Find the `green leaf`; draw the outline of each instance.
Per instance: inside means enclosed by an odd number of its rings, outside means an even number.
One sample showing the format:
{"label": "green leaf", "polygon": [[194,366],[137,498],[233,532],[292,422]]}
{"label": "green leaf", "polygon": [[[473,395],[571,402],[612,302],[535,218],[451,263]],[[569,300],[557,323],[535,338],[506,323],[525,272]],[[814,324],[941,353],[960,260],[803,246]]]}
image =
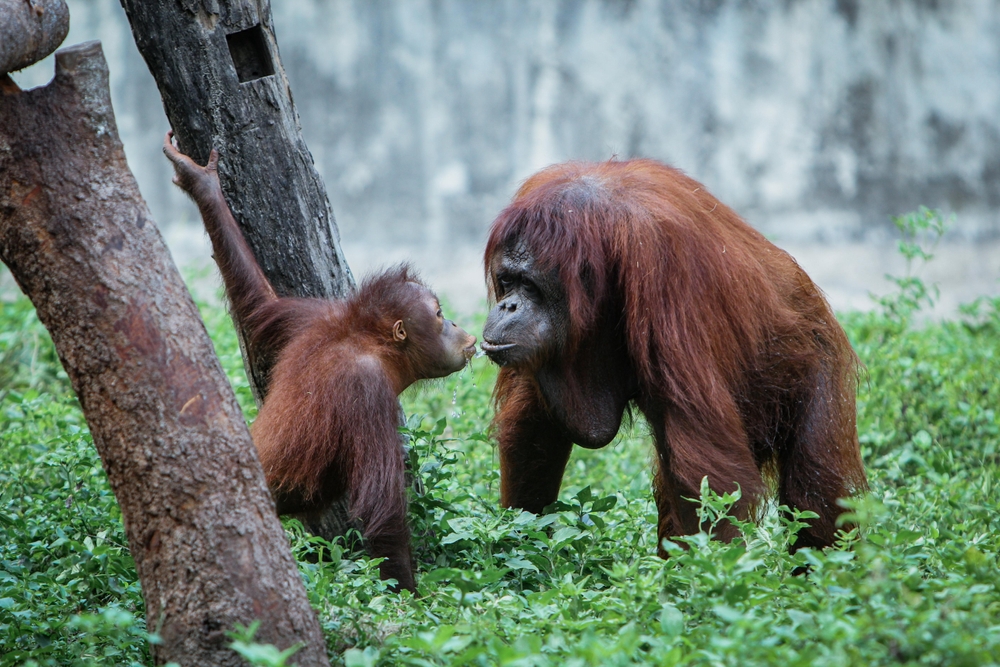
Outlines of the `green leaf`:
{"label": "green leaf", "polygon": [[543,510],[543,514],[552,514],[560,512],[574,511],[578,508],[561,501],[557,501],[546,506]]}
{"label": "green leaf", "polygon": [[812,615],[795,609],[788,609],[786,613],[792,621],[795,626],[812,623],[813,619]]}
{"label": "green leaf", "polygon": [[520,556],[515,556],[504,561],[505,566],[513,570],[529,570],[535,572],[539,571],[537,567],[531,562]]}
{"label": "green leaf", "polygon": [[607,497],[600,498],[594,501],[591,510],[593,512],[603,512],[612,509],[617,504],[618,496],[605,496]]}
{"label": "green leaf", "polygon": [[580,530],[572,526],[566,526],[558,530],[553,534],[552,541],[555,545],[575,538],[582,534]]}
{"label": "green leaf", "polygon": [[684,618],[682,614],[674,605],[668,603],[663,605],[660,611],[660,627],[663,634],[668,640],[672,640],[680,636],[684,628]]}
{"label": "green leaf", "polygon": [[743,619],[743,613],[727,605],[716,605],[712,607],[712,612],[721,619],[729,623],[735,623]]}
{"label": "green leaf", "polygon": [[367,647],[363,650],[352,648],[348,649],[341,655],[344,661],[345,667],[374,667],[377,663],[379,652],[373,647]]}

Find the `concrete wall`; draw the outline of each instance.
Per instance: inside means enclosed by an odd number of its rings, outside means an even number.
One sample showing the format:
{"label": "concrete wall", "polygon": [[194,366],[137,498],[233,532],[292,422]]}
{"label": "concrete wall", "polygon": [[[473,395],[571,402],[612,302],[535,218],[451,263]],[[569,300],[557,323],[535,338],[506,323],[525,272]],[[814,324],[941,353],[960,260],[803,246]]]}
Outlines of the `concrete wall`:
{"label": "concrete wall", "polygon": [[345,236],[368,224],[407,240],[475,239],[518,181],[541,166],[561,160],[651,156],[679,165],[771,234],[796,238],[859,237],[888,223],[888,216],[925,204],[959,212],[966,236],[997,235],[1000,224],[1000,2],[820,2],[485,2],[354,3],[296,2],[283,9],[278,27],[283,53],[314,153],[339,203]]}
{"label": "concrete wall", "polygon": [[[650,156],[679,165],[776,241],[826,266],[832,253],[863,254],[875,281],[892,262],[890,217],[924,204],[958,214],[951,253],[963,264],[962,248],[981,247],[964,264],[972,282],[959,291],[995,291],[1000,261],[982,247],[996,248],[1000,229],[1000,0],[578,0],[550,1],[288,0],[273,4],[278,39],[308,143],[329,190],[349,261],[355,269],[397,258],[414,258],[431,278],[451,291],[474,281],[482,296],[477,256],[489,222],[523,178],[541,166],[560,160]],[[71,0],[71,42],[100,37],[110,63],[115,107],[130,163],[152,208],[180,257],[205,252],[202,238],[189,225],[197,214],[169,183],[169,170],[158,149],[166,124],[153,83],[135,49],[120,7],[112,0]],[[841,305],[863,305],[868,287],[851,287],[851,298],[841,298],[836,260],[819,281]],[[20,74],[21,83],[43,83],[50,75],[49,71]]]}

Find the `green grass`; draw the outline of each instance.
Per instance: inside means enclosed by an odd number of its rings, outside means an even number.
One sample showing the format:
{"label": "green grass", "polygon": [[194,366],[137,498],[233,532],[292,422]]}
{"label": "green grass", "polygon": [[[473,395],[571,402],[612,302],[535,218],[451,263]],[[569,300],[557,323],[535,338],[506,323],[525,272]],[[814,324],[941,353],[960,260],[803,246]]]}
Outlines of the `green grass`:
{"label": "green grass", "polygon": [[[761,526],[746,526],[744,539],[725,545],[694,535],[666,561],[655,558],[655,512],[650,493],[650,439],[641,422],[602,451],[575,450],[562,488],[563,511],[541,517],[498,508],[498,460],[488,430],[494,369],[482,358],[461,373],[402,396],[423,488],[412,493],[411,512],[419,570],[419,596],[390,594],[377,577],[376,563],[304,534],[295,522],[285,524],[312,602],[321,619],[334,663],[353,665],[1000,665],[1000,417],[1000,312],[997,301],[980,301],[956,321],[911,325],[912,308],[896,298],[871,314],[849,314],[841,318],[868,370],[858,398],[860,435],[873,493],[852,507],[863,528],[837,549],[788,555],[786,545],[796,525],[773,512]],[[149,656],[141,593],[125,542],[120,516],[82,416],[50,342],[27,300],[0,302],[0,608],[0,665],[148,665]],[[204,315],[227,372],[249,416],[254,413],[234,334],[224,311],[205,307]],[[721,513],[727,499],[704,498],[706,517]],[[243,634],[243,655],[264,655]],[[812,566],[808,576],[792,575],[802,565]],[[265,655],[255,664],[279,664]]]}

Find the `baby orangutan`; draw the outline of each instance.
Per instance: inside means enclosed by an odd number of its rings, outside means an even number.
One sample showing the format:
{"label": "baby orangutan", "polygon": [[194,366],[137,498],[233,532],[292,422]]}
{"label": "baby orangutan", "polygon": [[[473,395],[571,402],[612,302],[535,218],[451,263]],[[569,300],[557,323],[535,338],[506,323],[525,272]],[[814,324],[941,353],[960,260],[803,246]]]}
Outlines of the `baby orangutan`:
{"label": "baby orangutan", "polygon": [[251,430],[279,514],[317,511],[346,495],[352,517],[361,520],[367,550],[372,557],[384,557],[379,569],[382,579],[395,579],[401,589],[415,590],[404,478],[404,456],[398,428],[398,394],[418,380],[445,376],[462,369],[475,350],[475,338],[444,317],[435,294],[405,265],[368,277],[354,295],[342,300],[278,297],[252,254],[224,198],[217,173],[218,154],[213,150],[207,166],[202,168],[176,149],[168,132],[163,150],[175,167],[175,181],[199,206],[230,301],[233,316],[245,331],[248,355],[266,355],[274,360],[265,399]]}

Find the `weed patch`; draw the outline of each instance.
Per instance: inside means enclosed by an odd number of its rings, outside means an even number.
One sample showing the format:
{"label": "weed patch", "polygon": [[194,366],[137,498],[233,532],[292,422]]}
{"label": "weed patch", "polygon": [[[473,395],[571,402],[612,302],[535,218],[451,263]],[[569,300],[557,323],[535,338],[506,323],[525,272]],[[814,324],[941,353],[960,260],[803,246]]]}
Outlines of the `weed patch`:
{"label": "weed patch", "polygon": [[[848,504],[858,527],[831,550],[788,553],[787,545],[805,517],[772,510],[760,525],[742,524],[742,538],[724,545],[697,534],[668,545],[670,559],[656,558],[655,511],[650,490],[651,439],[640,421],[601,451],[574,450],[558,503],[542,516],[498,508],[498,465],[489,430],[494,369],[482,358],[455,376],[403,395],[412,462],[419,473],[410,493],[419,596],[391,594],[378,578],[377,562],[305,533],[295,520],[285,523],[311,602],[320,616],[335,665],[984,665],[1000,663],[1000,514],[998,504],[1000,461],[1000,313],[998,301],[982,300],[966,308],[960,320],[913,326],[912,316],[930,293],[924,286],[903,280],[899,300],[883,303],[878,312],[847,314],[842,320],[866,368],[858,398],[860,438],[873,492]],[[50,342],[26,300],[0,303],[0,615],[0,665],[148,665],[148,638],[141,595],[117,508],[82,416]],[[232,327],[221,308],[202,311],[227,373],[249,418],[255,414]],[[235,629],[234,644],[254,664],[294,664],[295,659],[252,644],[252,629]],[[706,519],[720,519],[733,499],[705,491],[699,503]]]}

